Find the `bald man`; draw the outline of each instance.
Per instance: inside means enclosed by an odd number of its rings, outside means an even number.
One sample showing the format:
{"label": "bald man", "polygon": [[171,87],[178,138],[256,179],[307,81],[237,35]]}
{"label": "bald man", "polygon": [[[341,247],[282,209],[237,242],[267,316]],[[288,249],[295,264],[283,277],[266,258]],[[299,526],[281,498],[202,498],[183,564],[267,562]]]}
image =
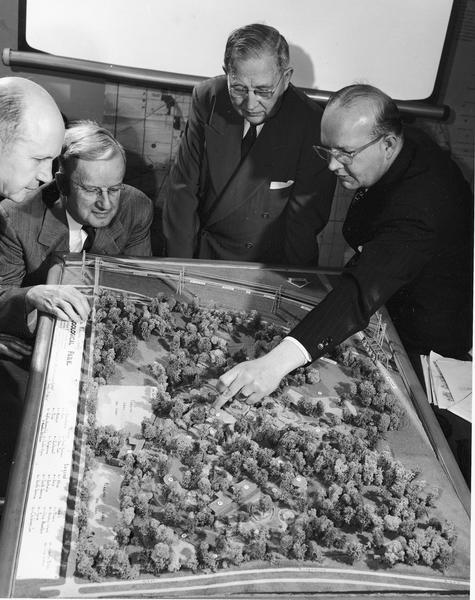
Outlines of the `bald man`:
{"label": "bald man", "polygon": [[[15,202],[21,202],[36,190],[41,183],[49,182],[52,178],[52,161],[60,152],[65,132],[63,119],[59,109],[50,94],[40,86],[29,80],[17,77],[0,78],[0,200],[8,198]],[[28,372],[28,359],[31,353],[31,345],[11,335],[0,333],[0,384],[1,390],[0,417],[1,421],[0,438],[0,496],[4,496],[9,465],[15,441],[15,434],[21,411],[20,403],[24,394]],[[3,356],[10,360],[1,360]]]}
{"label": "bald man", "polygon": [[404,130],[395,102],[380,90],[369,85],[353,85],[342,89],[330,98],[322,118],[322,146],[315,147],[320,156],[328,160],[328,168],[337,175],[343,187],[356,192],[343,227],[343,234],[355,253],[332,292],[294,328],[290,335],[266,355],[236,366],[222,376],[218,388],[230,397],[240,391],[252,402],[258,401],[275,389],[283,376],[299,366],[316,359],[354,333],[366,327],[372,314],[385,303],[417,373],[421,379],[420,355],[433,351],[448,357],[464,359],[472,344],[473,210],[473,195],[460,170],[447,153],[421,132]]}
{"label": "bald man", "polygon": [[[15,202],[21,202],[43,182],[49,182],[52,178],[52,161],[60,152],[64,136],[64,124],[62,116],[55,102],[48,92],[32,81],[18,77],[6,77],[0,79],[0,199],[8,198]],[[0,354],[10,358],[19,359],[30,354],[30,346],[12,336],[0,333]]]}
{"label": "bald man", "polygon": [[64,125],[62,116],[52,97],[42,87],[27,79],[15,77],[0,78],[0,194],[2,198],[8,198],[16,202],[20,202],[41,184],[52,180],[52,161],[59,154],[64,137]]}

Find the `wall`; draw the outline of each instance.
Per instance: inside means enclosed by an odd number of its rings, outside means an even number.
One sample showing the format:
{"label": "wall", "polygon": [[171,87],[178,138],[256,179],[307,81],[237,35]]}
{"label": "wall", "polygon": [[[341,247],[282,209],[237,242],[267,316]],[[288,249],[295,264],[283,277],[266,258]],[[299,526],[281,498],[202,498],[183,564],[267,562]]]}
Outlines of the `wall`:
{"label": "wall", "polygon": [[[0,76],[20,76],[30,78],[44,87],[53,95],[62,111],[68,119],[89,118],[100,121],[103,117],[104,103],[104,93],[105,87],[104,82],[88,80],[86,78],[70,77],[62,75],[55,75],[37,70],[26,71],[16,67],[10,68],[0,62]],[[18,49],[17,39],[18,23],[18,0],[1,0],[0,17],[0,49],[7,48]]]}

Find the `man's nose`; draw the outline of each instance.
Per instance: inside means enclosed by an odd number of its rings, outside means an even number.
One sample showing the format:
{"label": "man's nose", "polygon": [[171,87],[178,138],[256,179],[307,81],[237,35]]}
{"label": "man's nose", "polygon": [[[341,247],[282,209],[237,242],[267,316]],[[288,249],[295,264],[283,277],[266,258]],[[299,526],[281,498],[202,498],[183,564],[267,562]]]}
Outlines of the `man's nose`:
{"label": "man's nose", "polygon": [[330,159],[328,162],[328,166],[329,170],[333,172],[338,170],[339,169],[343,166],[342,163],[339,162],[335,156],[331,155],[330,154]]}
{"label": "man's nose", "polygon": [[51,159],[45,160],[40,163],[40,166],[36,176],[36,180],[46,183],[51,181],[53,177],[52,170],[52,161]]}
{"label": "man's nose", "polygon": [[258,103],[259,103],[259,99],[256,95],[253,90],[249,90],[246,97],[245,102],[246,106],[248,110],[254,108],[252,107],[257,107]]}
{"label": "man's nose", "polygon": [[101,196],[98,197],[98,204],[102,210],[107,210],[111,208],[111,201],[108,189],[106,188],[101,188]]}

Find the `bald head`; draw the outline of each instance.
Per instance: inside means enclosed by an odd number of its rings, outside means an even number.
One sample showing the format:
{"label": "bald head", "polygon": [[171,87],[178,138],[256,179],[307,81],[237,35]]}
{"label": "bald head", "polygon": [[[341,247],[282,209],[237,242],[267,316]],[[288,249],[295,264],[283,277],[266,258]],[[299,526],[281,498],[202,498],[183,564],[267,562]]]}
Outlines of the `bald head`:
{"label": "bald head", "polygon": [[327,104],[326,109],[329,112],[337,112],[342,115],[345,111],[349,111],[355,116],[359,114],[373,126],[373,135],[378,135],[384,133],[392,133],[396,135],[400,135],[402,130],[402,123],[399,111],[394,101],[380,89],[370,85],[364,84],[354,84],[343,88],[333,94]]}
{"label": "bald head", "polygon": [[50,181],[52,176],[51,170],[53,158],[59,154],[64,136],[64,124],[60,111],[50,94],[39,85],[27,79],[15,77],[0,78],[0,194],[20,203],[29,192],[37,188],[40,182]]}
{"label": "bald head", "polygon": [[372,186],[386,173],[402,148],[403,140],[401,119],[397,107],[392,99],[377,88],[367,85],[351,85],[337,92],[330,98],[323,115],[321,129],[322,144],[331,150],[329,161],[329,169],[335,173],[343,186],[349,189]]}

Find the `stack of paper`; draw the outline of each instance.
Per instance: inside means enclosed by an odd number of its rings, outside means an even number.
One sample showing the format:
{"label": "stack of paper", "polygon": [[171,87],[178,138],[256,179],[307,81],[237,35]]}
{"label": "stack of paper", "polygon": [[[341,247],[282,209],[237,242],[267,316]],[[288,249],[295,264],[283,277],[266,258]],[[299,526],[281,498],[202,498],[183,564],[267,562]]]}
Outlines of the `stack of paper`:
{"label": "stack of paper", "polygon": [[429,402],[441,408],[446,409],[472,423],[472,362],[446,358],[432,351],[429,356],[420,356],[423,368]]}

